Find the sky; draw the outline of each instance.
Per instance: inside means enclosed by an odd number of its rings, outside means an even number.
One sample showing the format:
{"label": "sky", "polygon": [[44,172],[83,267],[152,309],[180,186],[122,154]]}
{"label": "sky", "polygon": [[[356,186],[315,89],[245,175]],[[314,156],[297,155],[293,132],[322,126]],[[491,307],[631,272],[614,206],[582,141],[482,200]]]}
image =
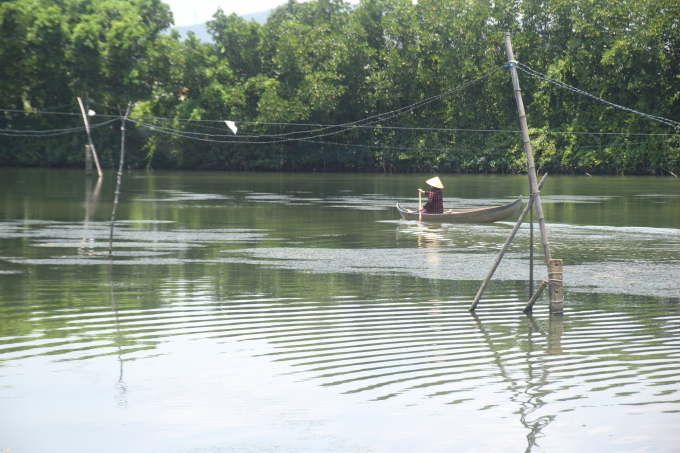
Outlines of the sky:
{"label": "sky", "polygon": [[[175,26],[186,26],[203,23],[210,19],[220,6],[226,14],[234,13],[241,15],[265,11],[285,3],[287,0],[249,0],[245,1],[241,0],[164,0],[165,3],[169,4],[174,16]],[[350,0],[350,3],[357,3],[359,0]],[[301,2],[305,0],[297,0]]]}

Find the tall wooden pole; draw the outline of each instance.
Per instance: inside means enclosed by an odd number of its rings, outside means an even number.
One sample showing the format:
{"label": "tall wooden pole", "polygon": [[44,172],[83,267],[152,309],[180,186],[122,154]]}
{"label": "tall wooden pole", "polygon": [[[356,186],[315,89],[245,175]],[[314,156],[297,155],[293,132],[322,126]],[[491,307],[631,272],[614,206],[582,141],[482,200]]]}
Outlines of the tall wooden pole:
{"label": "tall wooden pole", "polygon": [[545,175],[538,184],[535,168],[521,92],[519,85],[518,76],[510,39],[510,34],[506,32],[504,36],[515,97],[518,110],[527,163],[527,167],[530,191],[530,201],[523,211],[497,257],[490,271],[480,287],[469,309],[471,311],[475,310],[485,289],[499,264],[509,245],[527,214],[531,212],[532,222],[530,238],[532,248],[530,254],[530,277],[531,281],[530,286],[533,290],[533,213],[532,208],[535,204],[544,252],[549,271],[549,279],[544,282],[536,293],[531,298],[530,302],[525,310],[530,311],[531,307],[547,284],[550,288],[550,314],[562,315],[563,310],[562,281],[562,260],[552,260],[539,192],[545,178]]}
{"label": "tall wooden pole", "polygon": [[563,303],[562,280],[563,270],[562,260],[557,259],[553,260],[551,255],[537,181],[534,162],[530,142],[527,123],[517,74],[516,63],[514,57],[510,39],[510,34],[506,32],[504,36],[515,96],[519,115],[522,134],[527,162],[529,180],[531,191],[531,197],[536,210],[546,262],[548,266],[549,276],[550,304],[550,313],[556,315],[563,315]]}
{"label": "tall wooden pole", "polygon": [[128,105],[125,115],[122,119],[121,129],[122,133],[121,142],[121,151],[119,168],[117,178],[117,183],[110,227],[110,232],[109,255],[110,257],[112,254],[112,246],[115,217],[116,212],[119,199],[124,161],[125,143],[125,124],[129,115],[131,105],[131,101]]}
{"label": "tall wooden pole", "polygon": [[527,162],[529,182],[530,184],[532,201],[536,208],[537,218],[539,225],[546,263],[551,260],[550,246],[548,241],[544,218],[536,176],[535,166],[530,142],[526,117],[521,94],[513,52],[510,39],[510,34],[506,31],[504,34],[507,54],[511,72],[513,86],[519,115],[522,134]]}
{"label": "tall wooden pole", "polygon": [[88,138],[89,146],[97,168],[98,174],[101,179],[102,173],[95,148],[92,141],[87,113],[84,108],[83,103],[80,97],[77,97],[80,106],[83,117],[84,122]]}

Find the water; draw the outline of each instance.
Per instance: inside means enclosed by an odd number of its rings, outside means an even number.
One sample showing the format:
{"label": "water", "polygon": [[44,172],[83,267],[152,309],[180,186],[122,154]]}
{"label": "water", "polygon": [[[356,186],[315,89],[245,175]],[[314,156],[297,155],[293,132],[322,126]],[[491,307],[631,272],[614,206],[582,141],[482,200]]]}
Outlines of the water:
{"label": "water", "polygon": [[[474,315],[466,310],[514,222],[485,225],[423,225],[398,219],[395,202],[414,206],[426,176],[134,172],[125,174],[113,260],[108,259],[109,222],[115,179],[109,172],[101,185],[86,180],[81,171],[0,169],[0,448],[18,452],[54,451],[223,452],[680,451],[680,185],[675,178],[549,176],[542,194],[553,256],[565,260],[565,317],[549,317],[545,295],[530,316],[521,313],[528,296],[528,228],[522,227]],[[496,205],[528,193],[525,176],[442,176],[446,206]],[[537,244],[536,284],[546,275]]]}

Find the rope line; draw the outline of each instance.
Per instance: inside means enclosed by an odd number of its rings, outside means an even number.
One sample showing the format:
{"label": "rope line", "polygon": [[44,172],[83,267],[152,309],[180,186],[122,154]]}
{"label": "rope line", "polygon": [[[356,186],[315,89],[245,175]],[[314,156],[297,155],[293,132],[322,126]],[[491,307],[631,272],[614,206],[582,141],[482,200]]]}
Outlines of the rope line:
{"label": "rope line", "polygon": [[[604,148],[611,147],[619,147],[631,145],[642,145],[652,143],[664,143],[674,141],[674,139],[667,139],[665,140],[655,140],[640,142],[618,143],[610,143],[603,145],[597,145],[570,147],[559,147],[555,149],[559,150],[572,149],[572,150],[579,149]],[[417,150],[422,148],[414,147],[389,147],[377,145],[347,144],[343,143],[331,142],[317,141],[306,139],[299,140],[308,143],[342,146],[353,148],[351,147],[373,148],[384,149],[407,150]],[[451,148],[442,147],[438,148],[427,148],[436,151],[510,151],[515,148]]]}
{"label": "rope line", "polygon": [[[295,135],[307,134],[314,138],[323,137],[337,134],[349,129],[367,125],[375,124],[381,121],[387,121],[408,112],[422,107],[442,98],[469,87],[489,77],[504,68],[504,66],[500,66],[489,72],[443,93],[427,98],[404,107],[387,112],[371,116],[357,121],[333,125],[323,126],[319,129],[311,130],[299,131],[277,134],[268,134],[250,135],[254,138],[268,138],[289,137]],[[260,144],[279,143],[296,140],[298,140],[294,138],[275,141],[250,142],[254,144]],[[328,133],[322,133],[328,130],[338,128],[346,129]],[[244,122],[235,121],[235,123],[239,123],[243,124]],[[206,120],[209,121],[217,121],[215,120]]]}
{"label": "rope line", "polygon": [[[170,128],[160,128],[156,126],[130,119],[131,122],[148,127],[153,130],[173,136],[213,143],[234,144],[274,144],[284,142],[296,141],[309,143],[350,147],[374,148],[383,149],[410,150],[416,150],[421,148],[415,147],[394,147],[374,145],[351,144],[313,140],[309,138],[296,138],[277,141],[263,142],[242,141],[228,140],[220,140],[196,137],[175,130]],[[634,142],[600,145],[573,147],[568,149],[580,149],[611,147],[615,147],[653,143],[661,143],[674,141],[674,139],[668,139],[664,140],[653,140],[642,142]],[[513,148],[490,148],[484,149],[462,148],[453,148],[442,147],[432,149],[438,151],[508,151]],[[216,134],[191,133],[205,137],[214,136],[221,136]],[[338,132],[325,135],[333,135],[340,132]],[[561,147],[557,149],[567,149],[566,147]]]}
{"label": "rope line", "polygon": [[[420,127],[394,126],[370,126],[360,125],[353,128],[404,130],[440,131],[441,132],[470,132],[493,133],[521,133],[521,130],[487,129],[446,128]],[[642,136],[676,136],[676,133],[637,133],[615,132],[598,132],[576,131],[552,131],[530,130],[528,134],[550,134],[573,135],[619,135]],[[236,121],[236,123],[248,124],[283,125],[302,125],[326,127],[332,127],[332,125],[289,123],[277,123],[255,122]]]}
{"label": "rope line", "polygon": [[56,110],[61,108],[75,106],[79,104],[75,103],[69,103],[71,104],[66,104],[58,106],[52,107],[43,107],[42,110],[47,111],[52,110]]}
{"label": "rope line", "polygon": [[[447,128],[417,127],[398,126],[366,125],[356,125],[352,129],[374,129],[397,130],[414,130],[448,132],[467,132],[490,133],[521,133],[521,130],[487,129]],[[629,136],[676,136],[678,133],[641,133],[619,132],[599,132],[577,131],[555,131],[529,130],[530,135],[540,134],[561,135],[606,135]],[[309,123],[287,123],[235,121],[238,124],[275,125],[296,126],[314,126],[326,128],[339,127],[339,125],[329,125]],[[149,119],[170,121],[193,122],[204,122],[223,123],[223,120],[200,120],[160,117],[140,116],[138,117],[128,117],[129,121],[134,118],[141,119]],[[40,114],[62,114],[76,116],[81,116],[81,113],[74,113],[39,111],[6,109],[0,109],[0,111]],[[109,118],[119,118],[119,115],[111,115],[97,114],[92,117]],[[223,129],[197,124],[194,126],[218,130],[223,130]],[[215,136],[234,137],[233,134],[228,133],[226,134],[214,134]],[[158,128],[163,127],[161,126],[138,122],[149,127]],[[239,134],[240,136],[257,137],[257,135],[245,134]],[[0,129],[0,131],[15,131],[12,129]],[[60,131],[59,129],[45,131],[45,132]],[[196,133],[200,135],[206,134]]]}
{"label": "rope line", "polygon": [[[81,113],[57,112],[42,110],[31,110],[9,109],[0,109],[0,111],[7,112],[27,113],[32,114],[45,114],[60,115],[77,116],[81,116]],[[111,115],[99,115],[105,117]]]}
{"label": "rope line", "polygon": [[[59,129],[43,131],[16,130],[12,129],[4,129],[0,130],[0,135],[12,137],[45,137],[63,135],[72,133],[81,132],[86,130],[86,126],[79,126],[79,127],[68,129]],[[117,121],[117,119],[113,119],[100,123],[95,123],[90,125],[90,129],[94,129],[111,123]],[[5,133],[9,131],[11,133]]]}
{"label": "rope line", "polygon": [[[512,130],[385,126],[376,123],[388,121],[476,84],[509,66],[505,65],[496,68],[477,78],[464,83],[450,90],[397,109],[367,117],[356,121],[332,125],[305,123],[289,123],[246,121],[234,121],[238,124],[310,127],[316,128],[276,134],[260,134],[241,132],[238,136],[228,133],[225,129],[197,124],[192,126],[226,132],[222,134],[189,131],[147,123],[142,119],[161,121],[192,123],[223,123],[223,120],[202,120],[146,116],[128,117],[129,121],[154,131],[176,137],[206,142],[240,144],[274,144],[299,141],[340,146],[411,150],[420,149],[412,147],[384,147],[377,145],[354,145],[312,140],[335,135],[357,129],[427,131],[456,132],[501,133],[517,134],[522,131]],[[680,129],[680,122],[634,110],[605,100],[539,72],[517,61],[514,65],[526,74],[618,109],[661,123],[676,129]],[[86,130],[84,126],[68,129],[56,129],[43,131],[33,130],[0,129],[0,135],[15,137],[47,137],[79,132]],[[611,132],[563,131],[552,131],[532,130],[529,134],[564,135],[637,136],[678,136],[678,134]],[[48,111],[75,105],[74,103],[38,110],[0,109],[3,112],[78,116],[82,113],[59,112]],[[608,147],[665,142],[661,140],[641,142],[577,147],[570,149]],[[98,114],[94,117],[113,119],[90,125],[92,129],[106,125],[119,119],[119,115]],[[489,151],[498,149],[438,148],[437,150]],[[91,101],[92,104],[115,110],[113,107]]]}
{"label": "rope line", "polygon": [[[430,131],[441,132],[468,132],[491,133],[508,133],[519,134],[522,130],[488,129],[446,128],[422,127],[392,126],[372,125],[374,126],[360,125],[352,128],[355,129],[373,129],[396,130]],[[528,134],[533,135],[545,134],[552,135],[604,135],[627,136],[677,136],[677,133],[639,133],[617,132],[599,132],[577,131],[556,131],[530,130]],[[240,124],[246,123],[249,124],[303,126],[333,127],[333,125],[314,124],[306,123],[277,123],[236,121],[235,123]],[[184,133],[200,135],[239,138],[229,131],[224,134],[208,134],[196,132],[184,131],[180,131]],[[219,130],[227,130],[224,128],[219,128],[195,124],[194,126],[206,129]],[[239,136],[256,137],[258,136],[246,133],[238,133]],[[148,127],[163,128],[162,126],[154,125]],[[155,117],[134,117],[137,118],[157,118]],[[175,131],[179,129],[171,128],[164,128]],[[224,122],[220,120],[215,122]],[[150,124],[144,123],[140,122],[140,124]]]}
{"label": "rope line", "polygon": [[541,79],[557,86],[568,90],[605,104],[622,110],[631,113],[635,114],[654,121],[662,123],[673,128],[680,129],[680,122],[675,121],[665,118],[648,114],[631,109],[605,100],[579,89],[541,73],[521,63],[517,62],[517,68],[521,70],[525,73],[533,77]]}

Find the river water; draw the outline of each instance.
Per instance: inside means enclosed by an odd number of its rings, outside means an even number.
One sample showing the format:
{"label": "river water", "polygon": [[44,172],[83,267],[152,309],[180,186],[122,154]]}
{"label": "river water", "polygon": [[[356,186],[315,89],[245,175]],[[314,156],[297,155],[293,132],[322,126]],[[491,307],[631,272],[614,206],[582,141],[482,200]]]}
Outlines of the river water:
{"label": "river water", "polygon": [[[676,178],[549,176],[541,194],[553,256],[564,260],[565,316],[549,316],[545,294],[529,316],[521,313],[529,293],[529,227],[523,225],[474,315],[467,309],[515,220],[483,225],[422,224],[400,220],[394,204],[417,205],[417,191],[431,175],[259,174],[248,173],[128,172],[124,175],[112,260],[108,260],[108,239],[115,175],[107,172],[101,185],[75,170],[0,169],[0,449],[15,452],[334,452],[569,451],[628,452],[680,451],[680,184]],[[526,176],[442,175],[446,207],[492,206],[529,194]],[[539,243],[535,244],[535,286],[547,275]]]}

